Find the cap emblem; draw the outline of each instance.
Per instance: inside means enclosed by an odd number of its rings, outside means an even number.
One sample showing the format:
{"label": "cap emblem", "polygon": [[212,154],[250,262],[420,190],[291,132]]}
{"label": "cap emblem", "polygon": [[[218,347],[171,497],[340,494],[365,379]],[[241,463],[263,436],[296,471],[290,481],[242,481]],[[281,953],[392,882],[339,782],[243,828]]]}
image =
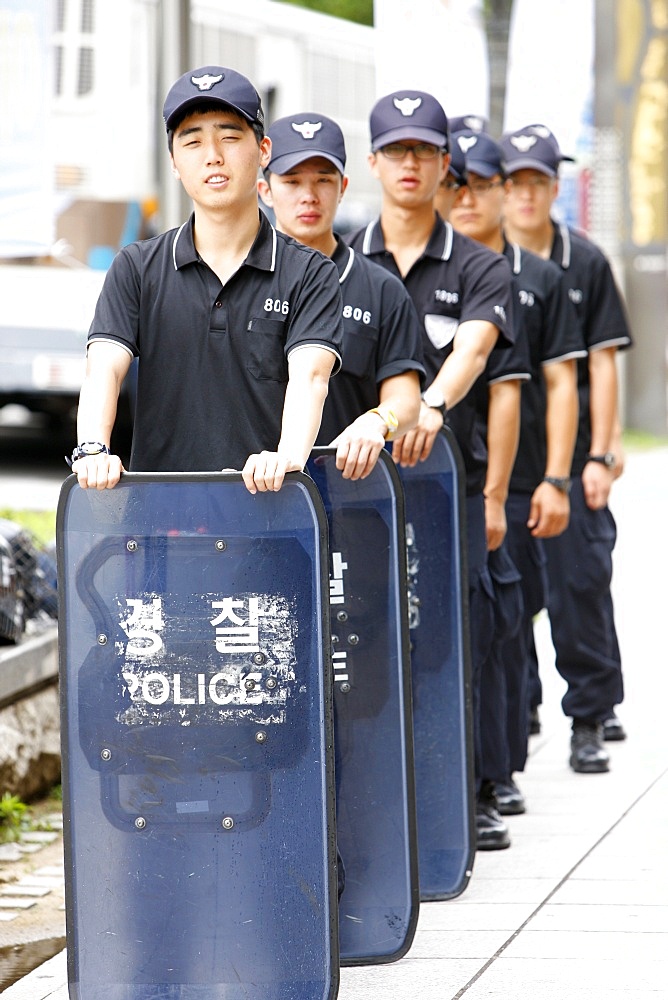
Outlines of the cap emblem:
{"label": "cap emblem", "polygon": [[322,127],[322,122],[315,123],[305,122],[300,124],[292,122],[292,128],[302,136],[304,140],[313,139],[315,135]]}
{"label": "cap emblem", "polygon": [[476,145],[478,141],[477,136],[462,136],[457,136],[457,142],[462,152],[465,154],[467,153],[469,149]]}
{"label": "cap emblem", "polygon": [[408,117],[412,116],[422,103],[422,98],[419,97],[414,99],[407,97],[401,99],[393,98],[393,103],[395,107],[404,117]]}
{"label": "cap emblem", "polygon": [[518,135],[510,138],[510,142],[519,152],[524,153],[528,152],[536,143],[538,139],[534,136],[522,135]]}
{"label": "cap emblem", "polygon": [[191,75],[191,82],[202,92],[211,90],[214,85],[222,81],[224,77],[224,73],[216,76],[207,74],[197,77]]}
{"label": "cap emblem", "polygon": [[464,124],[469,128],[476,131],[484,131],[485,121],[481,116],[470,115],[472,116],[464,116]]}
{"label": "cap emblem", "polygon": [[545,126],[539,125],[535,125],[531,127],[531,131],[537,135],[545,139],[551,139],[551,133],[549,129]]}

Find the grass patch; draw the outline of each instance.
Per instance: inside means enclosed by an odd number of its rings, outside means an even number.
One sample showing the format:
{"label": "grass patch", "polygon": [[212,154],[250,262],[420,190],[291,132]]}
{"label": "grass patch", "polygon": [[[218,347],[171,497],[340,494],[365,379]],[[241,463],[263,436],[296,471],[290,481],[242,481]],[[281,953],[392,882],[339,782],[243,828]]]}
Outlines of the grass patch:
{"label": "grass patch", "polygon": [[55,537],[56,519],[56,511],[48,511],[16,510],[9,508],[0,508],[0,518],[19,524],[28,530],[38,542],[44,545],[51,543]]}
{"label": "grass patch", "polygon": [[0,799],[0,842],[4,843],[19,840],[21,830],[28,829],[30,813],[28,806],[16,795],[6,791]]}

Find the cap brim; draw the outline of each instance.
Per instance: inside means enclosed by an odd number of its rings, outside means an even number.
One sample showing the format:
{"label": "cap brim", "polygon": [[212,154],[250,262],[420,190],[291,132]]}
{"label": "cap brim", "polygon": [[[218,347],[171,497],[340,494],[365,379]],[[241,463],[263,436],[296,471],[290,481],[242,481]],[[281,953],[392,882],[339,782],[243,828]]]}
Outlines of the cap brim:
{"label": "cap brim", "polygon": [[165,122],[167,130],[172,130],[174,122],[184,117],[190,108],[207,104],[211,105],[211,110],[222,109],[232,109],[242,116],[250,124],[254,124],[254,119],[248,115],[249,114],[229,101],[225,101],[215,97],[208,96],[205,94],[200,94],[195,97],[186,101],[179,105],[171,112],[169,117]]}
{"label": "cap brim", "polygon": [[489,178],[497,174],[503,174],[503,169],[499,166],[495,166],[483,161],[477,161],[467,158],[466,165],[467,173],[474,173],[485,178]]}
{"label": "cap brim", "polygon": [[330,162],[343,175],[345,172],[345,167],[343,162],[330,153],[316,148],[310,147],[308,151],[302,151],[280,155],[270,160],[267,169],[272,172],[281,175],[286,173],[300,164],[308,160],[316,158],[323,158]]}
{"label": "cap brim", "polygon": [[533,169],[546,175],[552,177],[557,177],[557,170],[549,167],[542,161],[528,157],[520,157],[511,161],[506,161],[505,165],[506,173],[512,173],[522,169]]}
{"label": "cap brim", "polygon": [[372,151],[375,152],[383,147],[392,143],[406,139],[415,140],[432,144],[442,148],[447,148],[447,136],[438,131],[422,127],[413,127],[407,124],[391,130],[378,136],[372,140]]}

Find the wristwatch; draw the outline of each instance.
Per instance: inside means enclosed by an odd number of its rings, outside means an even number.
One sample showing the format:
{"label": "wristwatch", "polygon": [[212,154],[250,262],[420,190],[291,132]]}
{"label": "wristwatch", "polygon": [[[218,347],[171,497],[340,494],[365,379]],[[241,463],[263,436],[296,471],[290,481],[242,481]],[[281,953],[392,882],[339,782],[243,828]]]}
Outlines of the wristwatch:
{"label": "wristwatch", "polygon": [[544,476],[543,481],[549,483],[561,492],[567,495],[570,493],[571,487],[571,477],[564,477]]}
{"label": "wristwatch", "polygon": [[587,462],[596,462],[604,465],[607,469],[612,470],[616,467],[616,458],[613,452],[607,452],[603,454],[588,454],[586,457]]}
{"label": "wristwatch", "polygon": [[109,448],[101,442],[83,442],[75,447],[70,458],[65,455],[65,460],[70,467],[79,459],[84,457],[95,456],[101,454],[110,454]]}
{"label": "wristwatch", "polygon": [[443,394],[436,384],[431,384],[422,394],[422,399],[428,407],[440,410],[444,417],[447,410],[447,405]]}

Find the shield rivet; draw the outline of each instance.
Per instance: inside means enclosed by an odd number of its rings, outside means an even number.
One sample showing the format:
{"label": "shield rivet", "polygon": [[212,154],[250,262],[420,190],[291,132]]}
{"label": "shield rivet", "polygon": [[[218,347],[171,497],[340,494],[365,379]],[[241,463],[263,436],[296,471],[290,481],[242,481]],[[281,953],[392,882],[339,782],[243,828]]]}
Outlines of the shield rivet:
{"label": "shield rivet", "polygon": [[222,825],[223,829],[228,830],[233,829],[234,825],[234,820],[231,816],[227,816],[223,818],[221,825]]}
{"label": "shield rivet", "polygon": [[255,739],[258,744],[261,744],[267,741],[267,736],[266,732],[262,731],[258,731],[255,735]]}
{"label": "shield rivet", "polygon": [[146,826],[146,819],[140,816],[135,819],[135,827],[139,830],[143,830]]}
{"label": "shield rivet", "polygon": [[225,541],[221,539],[217,539],[215,543],[215,547],[217,551],[221,552],[225,551],[227,545]]}
{"label": "shield rivet", "polygon": [[126,547],[129,552],[135,552],[138,548],[138,543],[132,539],[127,541]]}
{"label": "shield rivet", "polygon": [[109,761],[112,756],[112,751],[106,748],[102,750],[100,756],[103,761]]}

